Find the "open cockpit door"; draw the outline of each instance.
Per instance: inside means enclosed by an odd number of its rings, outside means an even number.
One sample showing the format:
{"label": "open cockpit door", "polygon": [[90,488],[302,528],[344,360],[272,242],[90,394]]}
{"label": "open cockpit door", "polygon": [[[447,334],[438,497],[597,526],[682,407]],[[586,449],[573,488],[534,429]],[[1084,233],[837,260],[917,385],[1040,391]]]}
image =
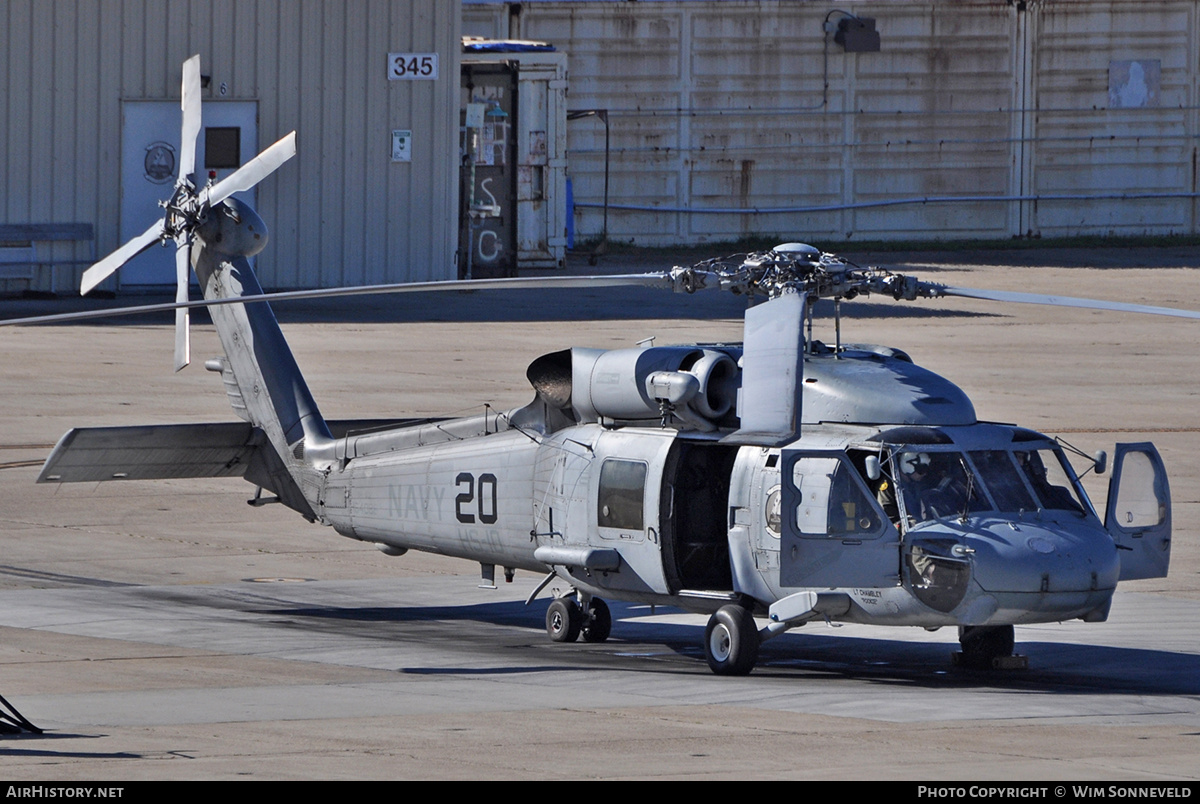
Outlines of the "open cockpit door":
{"label": "open cockpit door", "polygon": [[1151,443],[1116,444],[1106,508],[1105,526],[1117,544],[1121,566],[1119,581],[1165,577],[1169,567],[1171,540],[1171,511],[1169,487],[1165,469],[1158,452]]}
{"label": "open cockpit door", "polygon": [[828,588],[833,587],[885,588],[899,585],[899,536],[845,453],[784,449],[781,475],[782,485],[780,584],[784,587]]}

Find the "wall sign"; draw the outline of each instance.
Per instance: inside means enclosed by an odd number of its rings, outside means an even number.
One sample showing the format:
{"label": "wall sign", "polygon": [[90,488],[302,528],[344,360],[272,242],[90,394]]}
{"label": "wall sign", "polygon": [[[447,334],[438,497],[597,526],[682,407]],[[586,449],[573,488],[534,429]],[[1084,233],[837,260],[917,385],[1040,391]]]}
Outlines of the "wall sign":
{"label": "wall sign", "polygon": [[1109,65],[1109,82],[1108,103],[1110,108],[1145,108],[1158,106],[1161,83],[1161,61],[1156,59],[1144,60],[1110,60]]}
{"label": "wall sign", "polygon": [[391,158],[393,162],[411,162],[412,150],[411,152],[412,136],[412,130],[393,130],[392,135]]}
{"label": "wall sign", "polygon": [[146,180],[155,184],[165,184],[174,180],[176,167],[176,157],[175,148],[169,143],[162,141],[156,141],[146,147],[143,165]]}
{"label": "wall sign", "polygon": [[438,76],[438,53],[388,53],[388,80],[436,80]]}

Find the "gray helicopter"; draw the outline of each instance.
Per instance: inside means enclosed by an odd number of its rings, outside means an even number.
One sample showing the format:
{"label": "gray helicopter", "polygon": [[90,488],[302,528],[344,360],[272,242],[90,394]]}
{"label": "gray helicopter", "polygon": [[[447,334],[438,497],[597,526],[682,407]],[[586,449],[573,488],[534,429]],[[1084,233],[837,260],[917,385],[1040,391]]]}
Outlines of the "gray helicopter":
{"label": "gray helicopter", "polygon": [[[520,569],[544,575],[529,603],[558,578],[572,589],[548,604],[545,628],[554,642],[605,641],[614,623],[605,598],[675,606],[711,615],[703,638],[708,665],[717,674],[750,673],[763,641],[810,621],[959,628],[963,662],[978,667],[1004,666],[1014,660],[1014,624],[1106,619],[1118,581],[1166,576],[1170,558],[1171,502],[1163,463],[1151,443],[1116,445],[1105,518],[1099,517],[1058,441],[1026,428],[979,421],[966,393],[895,348],[844,343],[824,344],[812,338],[813,306],[821,298],[841,302],[873,294],[900,300],[956,296],[1200,318],[1189,311],[1079,299],[949,287],[849,262],[801,243],[646,275],[483,280],[264,294],[248,262],[267,242],[266,225],[235,193],[253,186],[295,153],[294,135],[287,136],[222,182],[198,187],[192,175],[200,116],[199,59],[184,64],[181,176],[161,221],[84,273],[85,293],[142,250],[161,241],[177,246],[178,302],[128,310],[177,309],[176,369],[189,362],[187,309],[207,305],[225,353],[204,365],[218,374],[239,421],[217,424],[73,429],[60,439],[37,480],[44,483],[239,476],[258,487],[252,503],[278,502],[348,538],[373,543],[392,556],[419,549],[479,562],[486,582]],[[634,285],[691,293],[711,288],[761,301],[746,310],[743,342],[609,350],[571,348],[539,357],[527,368],[534,401],[510,411],[434,421],[326,421],[309,391],[267,301],[333,295],[495,288]],[[103,311],[0,322],[39,323],[121,312]],[[189,271],[195,272],[205,300],[188,301]],[[1109,457],[1098,452],[1087,471],[1105,472]]]}

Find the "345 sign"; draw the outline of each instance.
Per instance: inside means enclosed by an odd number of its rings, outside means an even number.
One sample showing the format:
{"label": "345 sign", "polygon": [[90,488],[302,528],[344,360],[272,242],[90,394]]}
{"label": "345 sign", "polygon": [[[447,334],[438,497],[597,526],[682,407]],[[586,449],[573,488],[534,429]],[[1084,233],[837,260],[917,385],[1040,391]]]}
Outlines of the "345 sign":
{"label": "345 sign", "polygon": [[388,53],[388,80],[436,80],[438,76],[438,53]]}

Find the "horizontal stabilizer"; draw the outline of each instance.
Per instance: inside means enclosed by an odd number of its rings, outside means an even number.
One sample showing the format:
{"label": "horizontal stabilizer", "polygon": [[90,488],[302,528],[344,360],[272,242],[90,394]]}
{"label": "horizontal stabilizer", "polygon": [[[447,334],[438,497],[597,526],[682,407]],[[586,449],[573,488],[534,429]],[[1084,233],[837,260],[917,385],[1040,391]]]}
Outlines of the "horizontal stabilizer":
{"label": "horizontal stabilizer", "polygon": [[[263,432],[248,422],[92,428],[75,428],[64,435],[47,459],[37,482],[95,482],[113,480],[139,480],[245,476],[258,448],[267,444]],[[359,419],[327,422],[335,438],[350,433],[372,432],[427,421],[423,419]],[[252,475],[251,482],[259,483],[261,479]]]}
{"label": "horizontal stabilizer", "polygon": [[214,424],[156,425],[147,426],[71,429],[56,445],[38,478],[38,482],[91,482],[128,479],[132,480],[215,477],[240,477],[244,475],[254,451],[266,439],[251,424],[243,422]]}

